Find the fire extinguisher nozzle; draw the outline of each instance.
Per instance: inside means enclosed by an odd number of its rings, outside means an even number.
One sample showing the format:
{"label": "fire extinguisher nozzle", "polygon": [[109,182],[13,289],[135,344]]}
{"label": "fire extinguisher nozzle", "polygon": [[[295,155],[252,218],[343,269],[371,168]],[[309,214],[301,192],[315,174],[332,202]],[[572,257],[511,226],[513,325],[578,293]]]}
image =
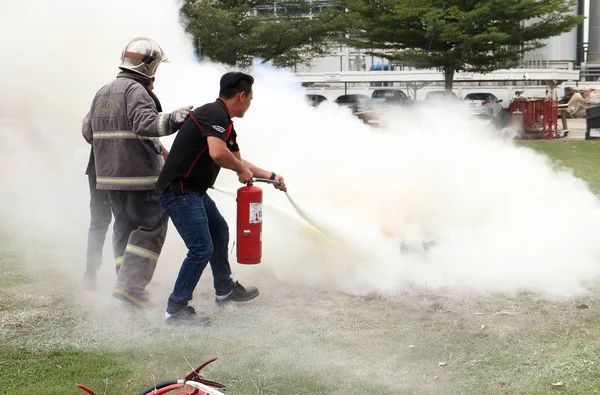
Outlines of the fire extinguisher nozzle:
{"label": "fire extinguisher nozzle", "polygon": [[254,178],[247,184],[250,184],[256,182],[263,182],[277,186],[281,185],[279,181],[262,178]]}

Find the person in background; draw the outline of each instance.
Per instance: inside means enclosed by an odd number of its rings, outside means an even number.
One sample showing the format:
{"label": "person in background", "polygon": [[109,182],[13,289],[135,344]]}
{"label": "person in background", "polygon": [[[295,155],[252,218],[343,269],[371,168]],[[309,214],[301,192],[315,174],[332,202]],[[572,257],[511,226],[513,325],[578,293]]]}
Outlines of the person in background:
{"label": "person in background", "polygon": [[[587,108],[588,106],[584,97],[586,93],[584,90],[584,95],[580,94],[579,92],[575,91],[569,100],[567,104],[567,108],[566,110],[568,115],[572,118],[580,118],[585,117]],[[589,98],[589,91],[587,91],[588,96]]]}
{"label": "person in background", "polygon": [[571,87],[566,87],[565,90],[565,95],[559,100],[558,104],[567,104],[575,92],[575,90]]}
{"label": "person in background", "polygon": [[596,106],[600,104],[600,91],[596,89],[591,89],[590,92],[589,100],[589,104],[592,105]]}

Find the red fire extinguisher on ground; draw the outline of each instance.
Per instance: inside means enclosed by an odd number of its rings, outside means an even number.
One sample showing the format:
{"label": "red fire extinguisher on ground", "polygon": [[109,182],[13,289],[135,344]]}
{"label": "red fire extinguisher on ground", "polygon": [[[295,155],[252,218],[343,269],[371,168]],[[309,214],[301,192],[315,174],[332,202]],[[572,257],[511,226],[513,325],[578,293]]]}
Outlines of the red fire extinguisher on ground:
{"label": "red fire extinguisher on ground", "polygon": [[237,194],[237,242],[236,252],[238,264],[257,264],[261,262],[262,252],[262,189],[253,185],[256,182],[264,182],[276,185],[280,182],[267,179],[255,178],[250,181],[247,185],[238,189]]}

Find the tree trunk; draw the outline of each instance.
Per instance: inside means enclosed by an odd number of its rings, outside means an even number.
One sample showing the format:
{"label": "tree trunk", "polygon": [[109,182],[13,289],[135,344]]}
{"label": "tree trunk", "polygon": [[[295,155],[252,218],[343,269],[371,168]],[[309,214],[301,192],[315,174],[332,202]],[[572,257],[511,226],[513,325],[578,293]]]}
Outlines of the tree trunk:
{"label": "tree trunk", "polygon": [[453,85],[453,80],[455,71],[454,68],[450,67],[445,67],[444,70],[445,86],[445,90],[448,91],[452,91]]}

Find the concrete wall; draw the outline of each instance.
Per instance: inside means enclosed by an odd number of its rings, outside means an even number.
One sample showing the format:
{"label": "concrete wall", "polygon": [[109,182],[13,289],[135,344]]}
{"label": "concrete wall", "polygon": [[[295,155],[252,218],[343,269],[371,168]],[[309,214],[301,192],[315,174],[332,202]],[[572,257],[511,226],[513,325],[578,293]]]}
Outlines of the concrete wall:
{"label": "concrete wall", "polygon": [[600,0],[590,0],[589,9],[589,25],[588,52],[587,65],[600,66]]}
{"label": "concrete wall", "polygon": [[[567,33],[544,40],[546,46],[527,53],[523,56],[523,61],[525,67],[556,68],[565,68],[572,69],[576,63],[577,57],[577,26],[574,29]],[[576,4],[571,11],[573,15],[578,15],[578,8]]]}

